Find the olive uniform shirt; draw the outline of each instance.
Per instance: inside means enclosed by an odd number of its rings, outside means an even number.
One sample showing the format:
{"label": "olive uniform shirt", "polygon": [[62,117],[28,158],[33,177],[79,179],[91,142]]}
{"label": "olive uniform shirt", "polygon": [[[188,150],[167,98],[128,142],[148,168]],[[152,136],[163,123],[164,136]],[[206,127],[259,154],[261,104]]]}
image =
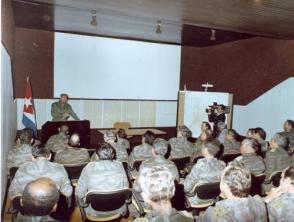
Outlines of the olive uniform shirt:
{"label": "olive uniform shirt", "polygon": [[266,167],[266,171],[265,172],[268,179],[272,173],[277,171],[281,171],[285,169],[286,167],[290,166],[291,162],[290,156],[287,153],[283,148],[279,148],[275,149],[272,149],[266,152],[265,163]]}
{"label": "olive uniform shirt", "polygon": [[257,153],[246,153],[248,154],[244,154],[234,159],[236,160],[233,161],[237,161],[243,164],[251,173],[255,175],[259,175],[263,173],[265,170],[265,165],[263,159],[259,156],[255,154]]}
{"label": "olive uniform shirt", "polygon": [[195,148],[193,144],[186,139],[188,138],[182,137],[175,137],[173,138],[172,138],[168,141],[171,147],[171,153],[169,159],[176,158],[191,157],[194,152],[195,152]]}
{"label": "olive uniform shirt", "polygon": [[90,157],[88,152],[87,149],[83,148],[78,148],[70,147],[69,145],[64,149],[56,152],[54,159],[54,163],[55,162],[65,165],[68,164],[74,164],[76,165],[86,163],[90,161]]}
{"label": "olive uniform shirt", "polygon": [[56,103],[52,103],[51,107],[51,111],[52,121],[63,121],[67,120],[68,117],[65,117],[64,114],[69,114],[70,117],[71,115],[74,120],[79,120],[78,116],[75,113],[72,108],[70,104],[66,103],[63,105],[62,106],[60,102],[54,102]]}
{"label": "olive uniform shirt", "polygon": [[33,161],[32,160],[32,146],[28,144],[18,144],[10,150],[9,151],[7,159],[7,165],[8,171],[9,173],[9,169],[13,167],[18,167],[24,163]]}

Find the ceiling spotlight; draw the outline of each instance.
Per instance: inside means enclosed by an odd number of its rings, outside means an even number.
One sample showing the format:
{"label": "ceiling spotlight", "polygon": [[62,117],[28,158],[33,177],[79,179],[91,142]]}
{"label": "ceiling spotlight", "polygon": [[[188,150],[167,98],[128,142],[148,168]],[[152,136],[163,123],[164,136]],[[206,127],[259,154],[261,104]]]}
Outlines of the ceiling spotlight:
{"label": "ceiling spotlight", "polygon": [[155,33],[157,34],[161,34],[162,33],[161,28],[161,21],[157,21],[157,23]]}
{"label": "ceiling spotlight", "polygon": [[211,30],[211,35],[209,39],[212,41],[215,41],[216,39],[216,30],[212,29]]}
{"label": "ceiling spotlight", "polygon": [[96,10],[92,10],[92,18],[90,24],[93,26],[97,26],[97,19]]}

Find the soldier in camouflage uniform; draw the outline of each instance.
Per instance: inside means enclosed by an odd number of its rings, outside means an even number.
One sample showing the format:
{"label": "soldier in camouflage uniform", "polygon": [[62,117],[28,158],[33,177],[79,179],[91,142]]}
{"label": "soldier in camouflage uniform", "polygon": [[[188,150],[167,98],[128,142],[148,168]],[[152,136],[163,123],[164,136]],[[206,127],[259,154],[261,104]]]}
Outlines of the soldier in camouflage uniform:
{"label": "soldier in camouflage uniform", "polygon": [[235,130],[231,129],[229,129],[225,137],[225,141],[223,142],[224,150],[224,154],[233,153],[240,153],[240,142],[237,141],[237,132]]}
{"label": "soldier in camouflage uniform", "polygon": [[178,130],[177,137],[171,138],[169,141],[169,143],[171,147],[171,153],[169,158],[171,159],[174,158],[180,158],[187,157],[192,155],[194,151],[194,147],[192,143],[187,140],[190,134],[191,136],[191,131],[185,126],[179,126]]}
{"label": "soldier in camouflage uniform", "polygon": [[11,183],[8,194],[11,200],[18,196],[22,195],[24,188],[28,183],[38,178],[43,177],[47,177],[54,181],[57,187],[62,194],[67,197],[71,196],[73,190],[69,179],[66,171],[63,166],[57,163],[53,163],[49,161],[51,155],[49,149],[35,147],[32,149],[33,161],[25,163],[21,165],[16,173],[14,178]]}
{"label": "soldier in camouflage uniform", "polygon": [[279,133],[284,136],[288,139],[288,147],[286,147],[286,151],[287,149],[290,154],[292,154],[294,151],[294,121],[292,120],[286,120],[283,126],[284,130],[284,131]]}
{"label": "soldier in camouflage uniform", "polygon": [[287,141],[285,137],[280,135],[281,134],[275,134],[271,140],[270,143],[270,149],[266,154],[265,163],[266,167],[266,171],[265,172],[268,179],[272,173],[277,171],[281,171],[283,170],[291,164],[291,160],[289,156],[285,150],[284,149],[286,142]]}
{"label": "soldier in camouflage uniform", "polygon": [[[76,188],[75,193],[79,201],[83,201],[82,199],[86,196],[87,192],[92,190],[104,192],[109,191],[113,191],[130,187],[129,186],[127,177],[123,166],[121,162],[114,160],[114,154],[115,152],[113,148],[110,144],[105,143],[97,149],[98,160],[88,163],[86,167],[83,170],[77,184]],[[88,216],[95,217],[102,214],[109,215],[109,214],[126,212],[127,206],[125,205],[119,209],[112,212],[97,212],[90,205],[85,209]]]}
{"label": "soldier in camouflage uniform", "polygon": [[138,179],[138,183],[142,191],[141,195],[143,198],[144,202],[148,204],[152,209],[145,218],[137,218],[134,222],[147,221],[151,221],[160,222],[164,221],[175,222],[190,222],[194,221],[192,216],[188,217],[182,213],[175,210],[172,206],[170,200],[174,196],[175,192],[174,176],[172,174],[169,169],[163,166],[153,166],[147,169],[147,167],[140,175]]}
{"label": "soldier in camouflage uniform", "polygon": [[129,162],[131,167],[132,167],[135,160],[144,160],[148,159],[152,157],[152,145],[155,139],[155,137],[154,133],[150,131],[146,131],[144,135],[142,137],[142,144],[138,146],[134,147],[134,148],[129,157]]}
{"label": "soldier in camouflage uniform", "polygon": [[60,150],[64,149],[65,144],[68,142],[68,138],[69,128],[67,125],[63,125],[58,129],[59,131],[60,132],[56,135],[52,135],[48,140],[46,144],[46,147],[52,151],[52,152],[56,152]]}
{"label": "soldier in camouflage uniform", "polygon": [[273,188],[269,194],[265,199],[265,200],[268,204],[268,210],[269,220],[270,222],[285,221],[285,222],[290,221],[288,222],[293,221],[294,215],[294,210],[293,212],[294,204],[294,167],[289,167],[283,171],[281,180],[280,185],[278,188]]}
{"label": "soldier in camouflage uniform", "polygon": [[54,158],[54,162],[56,162],[65,165],[70,164],[74,164],[76,165],[86,163],[90,161],[90,157],[88,152],[87,149],[83,148],[79,148],[80,142],[80,138],[78,134],[72,134],[69,140],[69,144],[63,150],[57,151]]}
{"label": "soldier in camouflage uniform", "polygon": [[[150,168],[154,166],[164,166],[168,168],[172,174],[174,179],[174,180],[179,182],[179,173],[175,163],[165,158],[166,153],[167,155],[168,149],[168,142],[163,139],[159,138],[154,141],[152,152],[153,153],[153,157],[149,159],[144,161],[140,166],[138,174],[140,175],[143,172]],[[138,185],[137,180],[135,180],[134,185],[134,189],[140,193],[140,189]]]}
{"label": "soldier in camouflage uniform", "polygon": [[[121,162],[125,162],[128,163],[128,154],[125,146],[122,146],[118,144],[117,144],[116,140],[117,142],[116,134],[112,131],[106,131],[104,135],[104,141],[109,144],[114,148],[115,152],[115,159]],[[94,152],[91,158],[91,162],[92,161],[98,160],[98,156],[96,152]]]}
{"label": "soldier in camouflage uniform", "polygon": [[260,145],[261,150],[259,150],[263,153],[267,151],[268,149],[268,144],[266,140],[265,142],[266,137],[266,133],[264,129],[260,127],[258,127],[254,129],[254,131],[253,138],[257,140]]}
{"label": "soldier in camouflage uniform", "polygon": [[236,162],[228,165],[225,169],[222,174],[220,188],[222,193],[227,199],[220,201],[216,203],[215,207],[209,207],[202,216],[197,217],[197,222],[213,222],[217,221],[226,222],[236,222],[234,221],[243,222],[267,222],[267,217],[266,206],[261,198],[257,196],[253,197],[249,196],[251,184],[251,175],[250,171],[241,164]]}
{"label": "soldier in camouflage uniform", "polygon": [[118,146],[122,146],[126,148],[126,150],[129,150],[130,148],[130,144],[128,140],[127,139],[127,135],[125,130],[123,129],[119,129],[117,132],[117,142]]}
{"label": "soldier in camouflage uniform", "polygon": [[[192,192],[195,185],[199,183],[208,182],[216,182],[220,181],[220,176],[222,172],[226,165],[223,161],[217,160],[214,156],[218,153],[219,149],[219,145],[211,142],[206,142],[203,147],[202,150],[202,154],[204,158],[198,160],[196,164],[193,167],[190,173],[188,174],[183,183],[184,185],[184,191],[188,194]],[[197,204],[202,203],[209,202],[212,200],[202,200],[197,197],[197,195],[195,196],[188,195],[188,199],[191,205],[192,204]]]}
{"label": "soldier in camouflage uniform", "polygon": [[22,204],[25,215],[19,214],[14,222],[43,222],[41,221],[48,222],[57,221],[49,216],[51,212],[56,210],[57,204],[59,197],[59,193],[58,189],[53,181],[48,178],[42,177],[30,182],[25,186],[21,199]]}
{"label": "soldier in camouflage uniform", "polygon": [[76,115],[71,106],[67,103],[68,99],[68,95],[66,94],[61,94],[60,99],[59,101],[52,104],[51,107],[51,111],[52,121],[67,121],[70,116],[75,120],[79,120],[79,117]]}
{"label": "soldier in camouflage uniform", "polygon": [[7,159],[7,165],[8,171],[9,173],[9,169],[13,167],[18,167],[22,164],[26,162],[30,162],[32,159],[32,148],[31,144],[33,141],[33,135],[32,131],[25,128],[20,133],[17,140],[17,144],[10,150],[9,151]]}
{"label": "soldier in camouflage uniform", "polygon": [[263,173],[265,170],[265,165],[263,159],[255,153],[258,151],[259,147],[259,145],[256,139],[248,138],[243,140],[241,146],[240,150],[241,152],[241,156],[237,157],[234,161],[240,162],[240,163],[244,164],[245,167],[250,170],[251,173],[255,175],[259,175]]}

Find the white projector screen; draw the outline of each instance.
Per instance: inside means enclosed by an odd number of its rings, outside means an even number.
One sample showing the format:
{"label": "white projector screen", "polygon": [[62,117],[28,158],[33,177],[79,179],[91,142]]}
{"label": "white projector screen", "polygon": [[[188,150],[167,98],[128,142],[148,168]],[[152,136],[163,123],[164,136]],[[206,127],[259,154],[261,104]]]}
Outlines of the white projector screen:
{"label": "white projector screen", "polygon": [[54,72],[54,97],[58,97],[62,93],[68,93],[71,98],[108,99],[159,100],[177,100],[177,95],[179,88],[181,47],[177,45],[173,45],[107,38],[61,33],[55,33]]}

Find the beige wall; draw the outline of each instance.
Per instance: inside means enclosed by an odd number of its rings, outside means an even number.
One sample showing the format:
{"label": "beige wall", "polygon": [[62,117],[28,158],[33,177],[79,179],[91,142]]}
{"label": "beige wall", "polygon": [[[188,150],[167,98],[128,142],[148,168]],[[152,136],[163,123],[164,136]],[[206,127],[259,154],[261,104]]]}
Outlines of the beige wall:
{"label": "beige wall", "polygon": [[[90,120],[91,128],[109,128],[113,127],[113,123],[119,121],[125,121],[130,122],[132,127],[153,127],[176,126],[177,101],[137,101],[103,100],[70,100],[69,102],[80,119],[86,119]],[[34,101],[35,105],[37,126],[39,130],[46,121],[51,120],[51,113],[50,115],[51,104],[58,100],[46,99],[35,99]],[[18,119],[17,123],[18,130],[23,128],[22,122],[23,99],[17,99],[17,119]]]}

